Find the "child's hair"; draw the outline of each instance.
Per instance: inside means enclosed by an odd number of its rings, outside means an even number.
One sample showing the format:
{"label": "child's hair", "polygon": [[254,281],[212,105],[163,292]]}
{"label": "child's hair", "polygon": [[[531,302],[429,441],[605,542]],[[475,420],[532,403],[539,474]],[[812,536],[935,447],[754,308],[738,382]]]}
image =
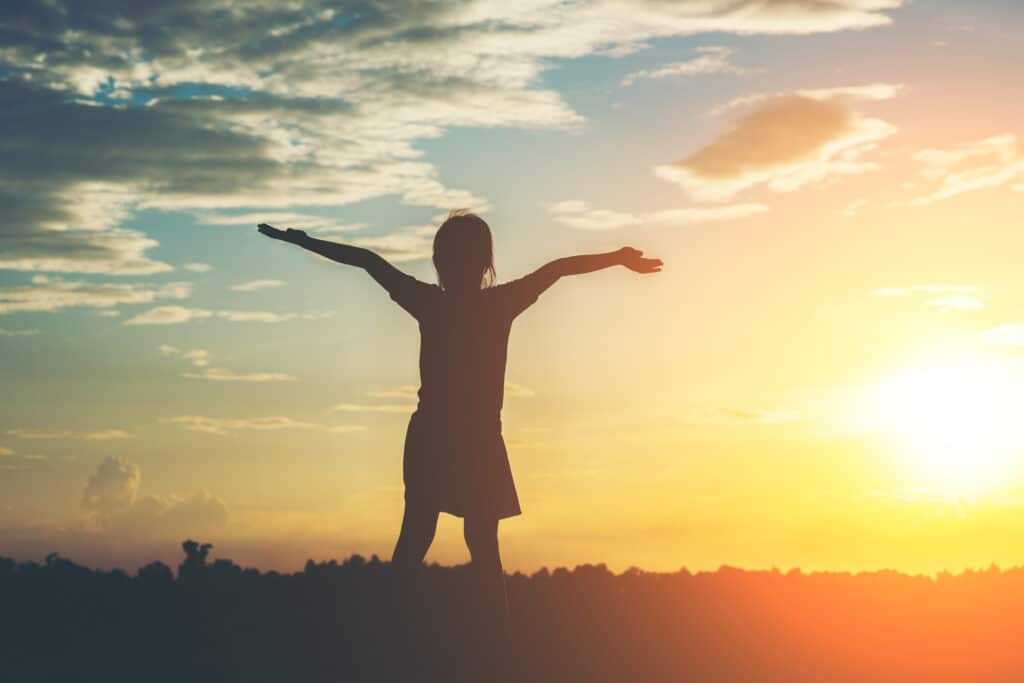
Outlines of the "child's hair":
{"label": "child's hair", "polygon": [[436,233],[433,244],[433,261],[441,287],[446,290],[459,285],[477,284],[480,288],[493,286],[496,279],[493,256],[493,247],[491,231],[487,223],[478,216],[465,209],[458,209],[450,212]]}

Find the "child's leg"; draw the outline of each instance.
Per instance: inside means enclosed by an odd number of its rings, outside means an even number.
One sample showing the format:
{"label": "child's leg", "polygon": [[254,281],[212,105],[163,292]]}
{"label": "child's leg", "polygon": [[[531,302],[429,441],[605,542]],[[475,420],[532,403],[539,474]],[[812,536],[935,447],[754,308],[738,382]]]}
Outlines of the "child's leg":
{"label": "child's leg", "polygon": [[424,506],[407,502],[405,508],[401,530],[392,558],[392,566],[401,571],[411,571],[420,566],[433,540],[439,515],[437,511]]}
{"label": "child's leg", "polygon": [[504,623],[507,617],[507,600],[505,590],[503,567],[501,562],[497,536],[498,526],[498,519],[466,517],[464,523],[464,537],[472,557],[472,566],[485,600],[485,604],[490,610],[493,617],[500,623]]}
{"label": "child's leg", "polygon": [[387,594],[385,614],[390,626],[386,637],[387,657],[382,665],[388,673],[379,680],[410,680],[415,671],[424,667],[429,648],[423,637],[429,632],[429,597],[424,585],[423,560],[433,540],[439,513],[428,507],[407,501],[400,534],[393,553],[391,563],[391,583]]}
{"label": "child's leg", "polygon": [[[469,667],[476,667],[474,674],[477,680],[502,681],[511,676],[510,627],[503,568],[500,557],[497,534],[498,520],[494,519],[466,517],[464,524],[464,536],[472,558],[471,566],[474,582],[474,604],[479,606],[477,636],[480,640],[472,648],[476,653],[476,660],[470,657]],[[513,677],[507,680],[517,680]]]}

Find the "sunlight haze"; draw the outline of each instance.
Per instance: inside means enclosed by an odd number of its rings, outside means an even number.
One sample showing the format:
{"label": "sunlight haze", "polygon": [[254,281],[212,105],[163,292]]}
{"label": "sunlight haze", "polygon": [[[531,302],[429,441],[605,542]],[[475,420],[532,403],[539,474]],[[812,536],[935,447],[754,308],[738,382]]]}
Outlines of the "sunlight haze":
{"label": "sunlight haze", "polygon": [[[437,281],[430,259],[433,233],[451,208],[474,209],[492,226],[498,282],[516,279],[555,258],[632,246],[666,263],[660,275],[633,278],[622,267],[559,282],[512,326],[502,424],[523,514],[500,525],[507,571],[603,562],[613,569],[787,568],[924,572],[1024,563],[1019,531],[1024,520],[1024,153],[1019,58],[1024,48],[1024,5],[1012,1],[644,2],[437,3],[370,16],[310,2],[280,11],[258,2],[218,20],[157,11],[102,21],[64,17],[26,38],[0,39],[2,225],[0,229],[0,555],[37,560],[54,551],[91,566],[135,568],[155,558],[176,562],[184,538],[214,543],[214,555],[264,569],[298,569],[307,560],[391,554],[402,515],[402,446],[418,388],[416,323],[364,273],[264,239],[255,230],[260,221],[366,247],[423,281]],[[461,526],[445,515],[427,562],[466,562]]]}

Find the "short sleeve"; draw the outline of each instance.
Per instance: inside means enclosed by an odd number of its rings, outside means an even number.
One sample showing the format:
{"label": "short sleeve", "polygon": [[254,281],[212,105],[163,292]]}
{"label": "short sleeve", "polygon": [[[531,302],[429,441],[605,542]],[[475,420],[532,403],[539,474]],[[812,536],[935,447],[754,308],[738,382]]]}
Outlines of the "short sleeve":
{"label": "short sleeve", "polygon": [[510,318],[514,318],[536,302],[539,296],[551,283],[539,270],[521,278],[505,283],[494,288],[498,303]]}
{"label": "short sleeve", "polygon": [[437,288],[399,271],[395,271],[392,276],[382,283],[392,299],[415,318],[420,319]]}

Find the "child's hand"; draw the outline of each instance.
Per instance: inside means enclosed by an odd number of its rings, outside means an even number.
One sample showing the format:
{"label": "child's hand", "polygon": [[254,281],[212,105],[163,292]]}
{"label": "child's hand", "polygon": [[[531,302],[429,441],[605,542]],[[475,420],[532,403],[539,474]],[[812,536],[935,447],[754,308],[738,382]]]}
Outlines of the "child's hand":
{"label": "child's hand", "polygon": [[263,234],[274,239],[278,239],[287,242],[296,243],[307,238],[306,232],[290,228],[284,231],[278,229],[268,224],[262,223],[258,225],[258,231]]}
{"label": "child's hand", "polygon": [[642,251],[629,247],[624,247],[619,250],[620,262],[622,265],[635,272],[645,274],[660,272],[663,263],[660,259],[648,258],[644,258]]}

